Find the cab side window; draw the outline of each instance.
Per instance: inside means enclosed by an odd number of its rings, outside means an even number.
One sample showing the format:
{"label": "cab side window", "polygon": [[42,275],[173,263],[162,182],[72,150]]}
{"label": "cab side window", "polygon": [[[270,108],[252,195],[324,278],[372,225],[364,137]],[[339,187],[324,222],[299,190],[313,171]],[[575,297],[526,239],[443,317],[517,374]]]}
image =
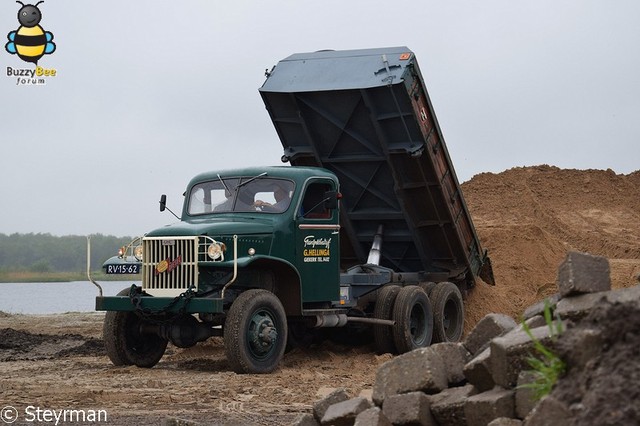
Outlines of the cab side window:
{"label": "cab side window", "polygon": [[313,219],[329,219],[331,216],[331,210],[327,209],[324,201],[325,193],[332,190],[332,186],[328,183],[310,183],[308,186],[302,202],[301,214],[306,218]]}

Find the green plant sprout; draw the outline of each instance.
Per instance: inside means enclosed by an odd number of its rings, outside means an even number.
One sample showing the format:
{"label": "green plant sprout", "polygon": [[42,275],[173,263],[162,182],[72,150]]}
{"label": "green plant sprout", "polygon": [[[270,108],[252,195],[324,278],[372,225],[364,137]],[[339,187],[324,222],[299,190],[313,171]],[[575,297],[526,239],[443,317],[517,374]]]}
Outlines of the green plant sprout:
{"label": "green plant sprout", "polygon": [[[566,364],[560,357],[534,337],[529,326],[522,321],[523,329],[531,339],[538,356],[531,355],[526,359],[529,365],[533,376],[533,381],[520,387],[532,389],[535,401],[539,401],[543,397],[549,394],[558,380],[566,372]],[[549,329],[549,336],[554,342],[563,331],[563,326],[560,319],[553,321],[549,302],[545,299],[544,314],[545,321]]]}

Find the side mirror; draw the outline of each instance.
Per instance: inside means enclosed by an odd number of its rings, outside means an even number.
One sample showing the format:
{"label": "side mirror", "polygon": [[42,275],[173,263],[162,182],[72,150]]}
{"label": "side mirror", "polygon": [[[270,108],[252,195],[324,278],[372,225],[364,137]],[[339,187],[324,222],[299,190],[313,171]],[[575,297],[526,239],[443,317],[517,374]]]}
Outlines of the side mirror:
{"label": "side mirror", "polygon": [[160,212],[161,212],[165,211],[166,207],[166,194],[162,194],[159,202],[160,206]]}
{"label": "side mirror", "polygon": [[330,210],[337,209],[338,205],[338,199],[341,198],[341,194],[336,191],[326,191],[324,194],[324,208],[328,210]]}

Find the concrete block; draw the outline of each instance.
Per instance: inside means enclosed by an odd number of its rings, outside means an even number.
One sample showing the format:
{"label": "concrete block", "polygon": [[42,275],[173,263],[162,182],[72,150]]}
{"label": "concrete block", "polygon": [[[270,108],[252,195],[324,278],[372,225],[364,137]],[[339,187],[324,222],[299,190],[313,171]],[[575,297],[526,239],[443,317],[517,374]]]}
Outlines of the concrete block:
{"label": "concrete block", "polygon": [[605,257],[572,251],[567,254],[565,259],[561,264],[558,270],[557,281],[560,295],[564,298],[571,295],[600,292],[611,290],[611,286],[609,262]]}
{"label": "concrete block", "polygon": [[373,402],[380,406],[386,397],[397,394],[407,393],[415,391],[420,391],[430,394],[438,393],[448,386],[446,370],[442,359],[439,354],[429,347],[414,350],[387,361],[378,368],[372,394]]}
{"label": "concrete block", "polygon": [[[510,333],[504,336],[493,339],[490,346],[491,350],[490,370],[494,381],[496,385],[506,388],[511,388],[515,386],[517,382],[518,376],[521,371],[530,369],[527,358],[537,355],[533,342],[527,333],[524,331]],[[549,336],[549,329],[546,325],[531,330],[532,336],[548,348],[552,342]]]}
{"label": "concrete block", "polygon": [[600,304],[607,302],[607,296],[609,292],[602,292],[598,293],[592,293],[561,299],[558,303],[553,316],[564,320],[579,321],[587,315],[591,309]]}
{"label": "concrete block", "polygon": [[435,425],[430,409],[430,400],[428,396],[422,392],[412,392],[410,393],[390,396],[385,399],[382,407],[384,415],[395,425],[411,425],[430,426]]}
{"label": "concrete block", "polygon": [[552,312],[554,311],[555,307],[561,298],[559,293],[556,293],[530,306],[525,310],[522,317],[526,320],[535,316],[540,315],[542,316],[544,312],[545,306],[547,303],[550,307]]}
{"label": "concrete block", "polygon": [[339,388],[332,391],[322,399],[313,404],[313,414],[317,420],[321,420],[329,407],[334,404],[348,400],[350,397],[344,388]]}
{"label": "concrete block", "polygon": [[515,390],[515,414],[517,418],[524,419],[531,411],[537,403],[533,389],[526,386],[533,383],[535,379],[534,374],[530,371],[522,371],[518,377],[517,386]]}
{"label": "concrete block", "polygon": [[[529,318],[524,321],[524,324],[530,329],[541,327],[547,325],[545,319],[543,315],[536,315],[534,316]],[[524,330],[521,323],[518,327],[519,330]]]}
{"label": "concrete block", "polygon": [[438,425],[443,426],[463,426],[467,424],[464,409],[467,399],[471,396],[477,394],[476,388],[472,385],[468,385],[446,389],[438,394],[431,396],[431,412]]}
{"label": "concrete block", "polygon": [[611,303],[621,303],[634,302],[640,306],[640,285],[635,285],[637,286],[621,289],[617,289],[606,293],[607,300]]}
{"label": "concrete block", "polygon": [[372,407],[358,414],[355,421],[354,426],[393,426],[391,422],[387,418],[379,407]]}
{"label": "concrete block", "polygon": [[522,421],[517,419],[508,418],[504,417],[500,417],[491,421],[487,426],[518,426],[522,425]]}
{"label": "concrete block", "polygon": [[486,348],[491,339],[502,335],[512,329],[517,325],[514,319],[507,315],[501,314],[491,313],[482,318],[472,330],[464,341],[463,344],[468,351],[474,356],[476,355]]}
{"label": "concrete block", "polygon": [[465,407],[465,415],[468,426],[484,426],[493,420],[502,417],[513,418],[515,414],[515,403],[514,396],[515,392],[512,390],[506,390],[496,386],[494,389],[469,397],[466,402]]}
{"label": "concrete block", "polygon": [[341,426],[351,426],[353,425],[358,414],[372,407],[372,403],[366,399],[361,397],[357,397],[352,399],[336,403],[328,407],[320,422],[322,425]]}
{"label": "concrete block", "polygon": [[527,426],[562,426],[574,424],[572,414],[569,408],[563,403],[549,395],[543,397],[526,418],[523,423]]}
{"label": "concrete block", "polygon": [[483,392],[492,389],[495,385],[495,383],[491,371],[491,349],[488,347],[464,366],[463,372],[468,382],[475,386],[479,391]]}
{"label": "concrete block", "polygon": [[447,378],[449,385],[456,385],[461,383],[465,380],[464,371],[464,367],[471,359],[471,355],[467,349],[460,343],[446,342],[442,343],[438,343],[430,346],[433,350],[439,354],[444,363],[447,375]]}
{"label": "concrete block", "polygon": [[292,426],[320,426],[320,422],[310,413],[306,413],[301,415],[292,423]]}

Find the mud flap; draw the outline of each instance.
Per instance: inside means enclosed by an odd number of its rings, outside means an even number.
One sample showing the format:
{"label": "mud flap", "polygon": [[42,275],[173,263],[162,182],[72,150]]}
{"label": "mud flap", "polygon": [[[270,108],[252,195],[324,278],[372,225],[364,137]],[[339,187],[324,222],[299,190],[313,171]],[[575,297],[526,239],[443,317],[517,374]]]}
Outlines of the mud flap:
{"label": "mud flap", "polygon": [[495,286],[495,280],[491,262],[485,251],[484,261],[477,275],[486,283],[490,285]]}

